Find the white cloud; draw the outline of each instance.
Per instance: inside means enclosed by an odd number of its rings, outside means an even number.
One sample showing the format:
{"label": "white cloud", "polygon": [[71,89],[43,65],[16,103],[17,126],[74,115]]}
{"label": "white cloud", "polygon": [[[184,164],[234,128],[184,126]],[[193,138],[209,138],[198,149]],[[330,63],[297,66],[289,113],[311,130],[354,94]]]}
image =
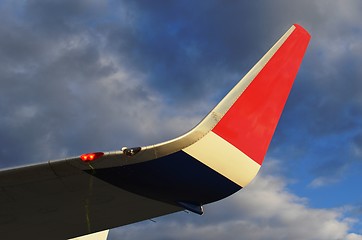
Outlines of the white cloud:
{"label": "white cloud", "polygon": [[329,176],[326,176],[322,177],[318,177],[312,180],[312,181],[309,185],[310,187],[315,188],[321,187],[324,186],[335,183],[339,181],[339,178],[334,178]]}
{"label": "white cloud", "polygon": [[352,234],[348,234],[346,237],[346,240],[362,240],[362,236],[360,235],[356,235],[358,234],[350,233]]}
{"label": "white cloud", "polygon": [[339,209],[317,209],[309,207],[306,199],[297,196],[289,192],[285,185],[285,180],[279,177],[260,174],[255,181],[246,188],[230,197],[217,203],[209,205],[205,207],[205,214],[201,217],[191,214],[179,213],[157,219],[157,223],[149,222],[140,223],[128,226],[111,231],[110,239],[224,239],[299,239],[303,240],[310,239],[328,240],[335,239],[361,239],[362,236],[354,233],[349,233],[354,221],[351,219],[343,216],[343,211]]}

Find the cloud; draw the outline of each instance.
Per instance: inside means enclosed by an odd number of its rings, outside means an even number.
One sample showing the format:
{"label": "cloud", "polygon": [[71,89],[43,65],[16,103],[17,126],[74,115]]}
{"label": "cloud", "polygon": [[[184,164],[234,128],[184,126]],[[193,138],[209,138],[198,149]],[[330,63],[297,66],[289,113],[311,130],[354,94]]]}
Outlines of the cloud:
{"label": "cloud", "polygon": [[354,138],[352,149],[353,152],[358,159],[362,159],[362,133],[358,133]]}
{"label": "cloud", "polygon": [[152,239],[269,239],[299,239],[303,240],[312,239],[326,239],[330,240],[335,239],[362,239],[362,236],[355,233],[349,233],[355,220],[345,217],[342,209],[321,209],[309,207],[307,199],[298,197],[290,192],[286,187],[284,179],[279,177],[262,173],[263,174],[257,176],[256,180],[246,188],[228,198],[205,207],[205,214],[201,217],[191,214],[179,213],[156,219],[156,223],[150,222],[145,222],[132,225],[117,229],[111,231],[110,239],[139,239],[143,238]]}
{"label": "cloud", "polygon": [[346,237],[346,240],[361,240],[362,238],[362,236],[357,234],[351,233],[352,234],[348,234]]}
{"label": "cloud", "polygon": [[[149,85],[147,75],[127,65],[127,52],[121,54],[113,49],[107,34],[102,35],[97,28],[97,17],[103,14],[103,5],[99,7],[96,2],[80,1],[67,1],[63,4],[57,4],[47,1],[16,3],[5,1],[1,6],[0,11],[8,14],[1,15],[1,22],[8,25],[0,24],[0,53],[0,73],[1,77],[0,100],[1,115],[0,120],[0,149],[1,159],[7,160],[1,162],[1,168],[37,162],[79,154],[86,151],[119,149],[125,145],[131,146],[152,144],[174,137],[190,128],[202,117],[193,115],[179,116],[164,113],[166,104],[162,96]],[[98,11],[93,27],[87,21],[94,11]],[[14,14],[20,7],[19,15]],[[129,34],[125,29],[123,36]],[[13,16],[5,10],[12,11]]]}

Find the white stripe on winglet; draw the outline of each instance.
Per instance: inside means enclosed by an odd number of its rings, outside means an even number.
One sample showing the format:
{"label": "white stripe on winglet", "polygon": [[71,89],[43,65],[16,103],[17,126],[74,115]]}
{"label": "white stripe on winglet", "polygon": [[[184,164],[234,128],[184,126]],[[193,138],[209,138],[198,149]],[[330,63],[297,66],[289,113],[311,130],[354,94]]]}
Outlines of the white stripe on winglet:
{"label": "white stripe on winglet", "polygon": [[105,231],[98,232],[91,234],[85,235],[83,236],[70,239],[67,240],[106,240],[108,235],[109,230],[103,230]]}
{"label": "white stripe on winglet", "polygon": [[182,150],[204,164],[242,187],[244,187],[256,176],[261,166],[251,159],[241,151],[216,134],[210,131],[207,135],[194,144]]}

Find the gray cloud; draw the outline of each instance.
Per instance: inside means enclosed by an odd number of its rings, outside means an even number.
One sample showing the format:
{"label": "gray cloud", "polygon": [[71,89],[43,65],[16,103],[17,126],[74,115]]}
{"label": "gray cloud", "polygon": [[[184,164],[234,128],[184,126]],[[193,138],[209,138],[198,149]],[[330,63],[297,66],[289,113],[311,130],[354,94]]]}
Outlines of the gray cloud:
{"label": "gray cloud", "polygon": [[[135,144],[135,139],[143,138],[140,144],[152,143],[147,136],[153,136],[160,127],[153,127],[154,131],[150,130],[152,122],[155,126],[160,112],[160,100],[154,92],[145,90],[147,85],[143,82],[144,76],[133,71],[127,71],[114,54],[104,49],[103,37],[91,31],[69,31],[65,29],[60,30],[62,37],[58,39],[45,37],[51,25],[46,21],[33,21],[30,25],[26,22],[20,24],[10,17],[6,21],[11,25],[1,26],[7,31],[1,31],[3,35],[1,49],[2,55],[0,59],[2,63],[1,73],[2,77],[1,97],[1,105],[2,115],[0,119],[1,125],[2,159],[9,159],[2,163],[2,167],[50,159],[56,157],[63,157],[69,154],[78,154],[82,151],[91,151],[95,149],[113,149],[122,148],[121,144]],[[37,13],[37,17],[44,18],[42,14],[50,17],[48,11],[55,7],[50,3],[46,2]],[[13,26],[24,30],[13,32]],[[25,6],[29,12],[34,6]],[[30,31],[29,26],[36,28],[35,32]],[[67,17],[63,16],[59,21],[66,21]],[[162,140],[162,135],[157,137]]]}
{"label": "gray cloud", "polygon": [[354,140],[354,143],[352,147],[352,150],[356,157],[360,160],[362,159],[362,134],[361,132],[359,133],[355,136],[353,140]]}

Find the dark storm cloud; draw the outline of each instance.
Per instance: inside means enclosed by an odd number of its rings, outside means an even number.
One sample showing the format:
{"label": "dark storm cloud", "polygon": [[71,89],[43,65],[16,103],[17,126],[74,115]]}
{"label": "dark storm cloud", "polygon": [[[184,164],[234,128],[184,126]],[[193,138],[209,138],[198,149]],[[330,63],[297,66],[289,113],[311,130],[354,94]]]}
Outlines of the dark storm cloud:
{"label": "dark storm cloud", "polygon": [[33,27],[35,32],[48,34],[48,38],[66,37],[70,33],[74,33],[80,30],[88,29],[86,24],[99,17],[104,17],[104,10],[108,3],[91,0],[89,1],[85,0],[75,0],[77,1],[66,0],[61,2],[45,0],[40,0],[38,1],[25,1],[22,13],[22,18],[28,25]]}
{"label": "dark storm cloud", "polygon": [[[150,91],[146,91],[141,75],[125,70],[114,57],[104,49],[103,38],[91,30],[88,25],[74,19],[79,14],[89,9],[88,2],[70,1],[59,7],[50,1],[41,1],[37,2],[27,2],[23,5],[20,20],[8,14],[2,16],[7,25],[1,25],[1,73],[0,105],[2,114],[0,120],[2,167],[37,161],[42,161],[71,154],[78,154],[82,151],[91,151],[95,149],[113,149],[122,148],[121,144],[132,144],[140,133],[144,134],[144,143],[151,143],[147,139],[147,132],[144,128],[154,121],[158,113],[158,100]],[[10,3],[3,3],[1,11],[10,10]],[[148,118],[141,118],[144,113]],[[135,100],[138,96],[140,101]]]}
{"label": "dark storm cloud", "polygon": [[[216,13],[220,3],[216,2],[200,12],[194,12],[186,4],[170,5],[164,9],[155,1],[151,6],[134,4],[122,5],[112,3],[100,5],[96,2],[82,1],[65,1],[60,4],[52,1],[27,1],[15,4],[9,1],[2,4],[2,16],[1,35],[1,75],[2,79],[1,98],[2,117],[1,136],[3,159],[12,159],[4,162],[3,166],[36,161],[77,153],[83,149],[118,147],[117,144],[132,144],[142,133],[143,143],[153,143],[145,137],[150,134],[156,140],[170,138],[157,132],[161,127],[150,125],[159,119],[163,108],[157,93],[162,93],[162,103],[186,108],[172,111],[166,115],[169,121],[175,115],[185,114],[189,120],[194,118],[194,113],[200,106],[203,115],[214,105],[206,102],[194,103],[199,97],[211,99],[213,95],[205,94],[212,90],[229,88],[236,82],[240,74],[229,73],[230,60],[233,56],[233,51],[241,52],[242,35],[233,33],[227,27],[232,24],[232,19],[223,24],[221,20],[234,11],[231,5],[222,12]],[[230,83],[227,78],[235,75],[234,82]],[[113,7],[117,9],[118,13],[110,13]],[[224,36],[228,31],[234,37]],[[252,45],[250,41],[242,44],[248,46]],[[231,46],[226,48],[224,40]],[[15,151],[20,152],[16,156],[12,155]],[[184,131],[188,128],[182,127],[179,131]],[[225,27],[225,32],[217,32]],[[209,18],[213,14],[217,19]],[[183,14],[190,16],[184,19]],[[176,128],[169,124],[170,129]],[[137,97],[143,98],[137,102]],[[109,18],[117,21],[108,21]]]}
{"label": "dark storm cloud", "polygon": [[[255,57],[248,51],[255,42],[262,42],[264,29],[255,27],[255,21],[246,21],[239,17],[246,13],[248,8],[239,3],[227,5],[217,1],[205,5],[194,1],[191,9],[189,2],[169,3],[156,1],[146,2],[131,3],[133,11],[137,12],[136,22],[138,26],[133,31],[132,37],[124,36],[124,32],[111,32],[111,39],[117,38],[121,41],[113,41],[119,48],[122,58],[126,55],[131,62],[132,67],[148,74],[148,80],[153,87],[166,94],[169,101],[179,106],[179,102],[188,103],[206,95],[214,88],[210,86],[217,86],[222,89],[230,89],[245,72],[260,56],[264,51],[259,51],[260,55]],[[270,41],[264,50],[271,45],[276,38],[269,37]],[[236,31],[234,22],[238,22],[238,31]]]}

